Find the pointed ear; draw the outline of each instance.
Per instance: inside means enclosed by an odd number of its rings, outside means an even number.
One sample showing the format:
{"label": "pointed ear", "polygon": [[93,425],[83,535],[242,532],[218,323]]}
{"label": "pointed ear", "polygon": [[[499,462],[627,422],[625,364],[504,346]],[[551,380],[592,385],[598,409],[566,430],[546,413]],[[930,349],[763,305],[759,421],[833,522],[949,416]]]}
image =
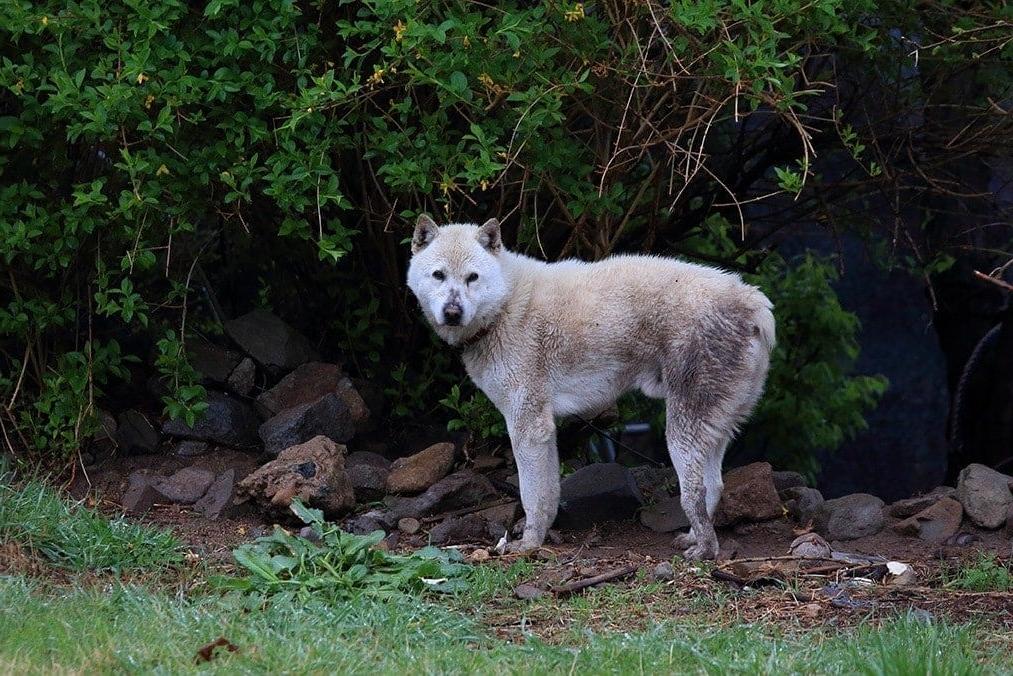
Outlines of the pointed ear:
{"label": "pointed ear", "polygon": [[481,245],[493,254],[497,254],[502,248],[501,234],[499,221],[494,218],[487,221],[479,227],[477,238]]}
{"label": "pointed ear", "polygon": [[411,245],[411,250],[413,255],[417,253],[423,249],[434,240],[438,233],[438,226],[429,215],[422,213],[417,219]]}

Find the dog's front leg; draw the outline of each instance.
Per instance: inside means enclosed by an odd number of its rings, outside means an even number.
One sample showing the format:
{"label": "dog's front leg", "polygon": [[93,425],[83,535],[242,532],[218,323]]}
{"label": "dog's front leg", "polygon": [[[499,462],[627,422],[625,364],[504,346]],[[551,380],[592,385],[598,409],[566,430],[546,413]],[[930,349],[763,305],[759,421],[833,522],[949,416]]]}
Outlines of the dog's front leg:
{"label": "dog's front leg", "polygon": [[559,466],[556,444],[556,429],[551,409],[547,402],[535,401],[523,401],[514,410],[514,415],[507,416],[508,430],[519,475],[521,500],[525,513],[525,526],[522,539],[509,545],[507,550],[515,552],[526,552],[534,550],[541,546],[557,514],[560,493]]}

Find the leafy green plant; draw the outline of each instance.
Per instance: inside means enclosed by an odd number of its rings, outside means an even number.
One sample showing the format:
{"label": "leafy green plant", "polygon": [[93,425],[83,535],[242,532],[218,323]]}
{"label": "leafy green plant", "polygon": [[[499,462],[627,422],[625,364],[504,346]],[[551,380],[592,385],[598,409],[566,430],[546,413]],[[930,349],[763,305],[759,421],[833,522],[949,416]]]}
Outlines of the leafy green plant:
{"label": "leafy green plant", "polygon": [[367,595],[388,598],[408,592],[430,591],[449,592],[466,588],[469,566],[464,564],[460,552],[427,547],[406,555],[391,554],[375,546],[385,537],[381,530],[367,535],[357,535],[341,531],[337,525],[326,522],[321,511],[307,507],[295,499],[291,507],[294,514],[313,530],[317,541],[291,535],[279,526],[272,534],[233,550],[235,560],[250,573],[243,578],[218,578],[224,588],[271,596],[282,594],[301,597],[322,594],[338,599]]}
{"label": "leafy green plant", "polygon": [[945,586],[953,588],[976,592],[1004,592],[1013,591],[1013,570],[1009,561],[1004,562],[999,560],[995,554],[981,553],[975,562],[963,565],[946,575]]}
{"label": "leafy green plant", "polygon": [[40,554],[56,566],[76,571],[104,571],[149,570],[175,566],[182,562],[182,548],[180,543],[169,531],[132,523],[121,517],[109,518],[92,510],[66,500],[49,487],[36,480],[15,484],[9,474],[0,478],[0,541],[14,541]]}
{"label": "leafy green plant", "polygon": [[453,385],[444,399],[440,400],[440,404],[453,412],[455,417],[451,418],[447,425],[448,431],[463,430],[469,430],[483,440],[501,439],[507,436],[506,422],[500,412],[484,393],[476,389],[468,398],[463,397],[460,385]]}

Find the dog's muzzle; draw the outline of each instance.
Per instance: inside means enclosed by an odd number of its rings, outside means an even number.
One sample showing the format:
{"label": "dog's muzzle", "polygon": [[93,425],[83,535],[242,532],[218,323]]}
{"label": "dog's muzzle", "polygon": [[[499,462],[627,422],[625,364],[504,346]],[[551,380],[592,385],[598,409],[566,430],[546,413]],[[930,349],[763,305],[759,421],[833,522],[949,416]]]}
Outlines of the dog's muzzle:
{"label": "dog's muzzle", "polygon": [[447,303],[443,308],[443,315],[444,323],[449,326],[459,326],[461,323],[463,315],[463,309],[459,304],[453,303]]}

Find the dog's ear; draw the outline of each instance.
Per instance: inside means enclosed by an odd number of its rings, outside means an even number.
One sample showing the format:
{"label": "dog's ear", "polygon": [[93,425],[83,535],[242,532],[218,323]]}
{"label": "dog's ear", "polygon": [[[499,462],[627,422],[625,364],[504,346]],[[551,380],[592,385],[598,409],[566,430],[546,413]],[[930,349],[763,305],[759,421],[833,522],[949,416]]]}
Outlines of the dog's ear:
{"label": "dog's ear", "polygon": [[438,226],[429,215],[422,213],[417,219],[411,245],[411,250],[413,255],[417,253],[423,249],[434,240],[438,233]]}
{"label": "dog's ear", "polygon": [[477,239],[482,246],[495,255],[500,251],[502,246],[500,226],[499,221],[494,218],[487,221],[479,227]]}

